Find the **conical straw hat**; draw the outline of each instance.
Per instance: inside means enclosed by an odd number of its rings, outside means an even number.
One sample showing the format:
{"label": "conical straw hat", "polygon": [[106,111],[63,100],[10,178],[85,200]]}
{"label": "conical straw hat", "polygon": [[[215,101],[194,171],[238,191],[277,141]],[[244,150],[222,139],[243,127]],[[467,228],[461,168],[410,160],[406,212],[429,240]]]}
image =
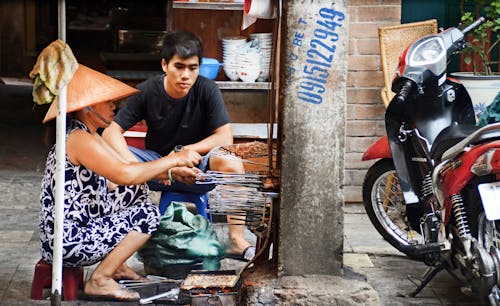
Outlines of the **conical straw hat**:
{"label": "conical straw hat", "polygon": [[[89,106],[105,102],[114,101],[130,96],[140,91],[122,82],[97,71],[83,65],[79,63],[78,68],[67,86],[67,113],[77,111]],[[57,116],[57,98],[52,103],[43,121],[45,123],[53,119]]]}

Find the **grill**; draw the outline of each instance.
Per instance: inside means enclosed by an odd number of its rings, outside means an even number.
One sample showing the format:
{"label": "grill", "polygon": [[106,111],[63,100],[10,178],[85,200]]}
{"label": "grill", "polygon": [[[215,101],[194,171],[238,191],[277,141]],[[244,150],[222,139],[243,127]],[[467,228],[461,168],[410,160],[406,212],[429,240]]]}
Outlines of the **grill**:
{"label": "grill", "polygon": [[240,275],[234,270],[225,270],[213,271],[197,270],[190,273],[182,283],[180,287],[181,291],[181,296],[189,297],[190,303],[193,306],[217,305],[218,306],[237,306],[237,293],[241,285]]}

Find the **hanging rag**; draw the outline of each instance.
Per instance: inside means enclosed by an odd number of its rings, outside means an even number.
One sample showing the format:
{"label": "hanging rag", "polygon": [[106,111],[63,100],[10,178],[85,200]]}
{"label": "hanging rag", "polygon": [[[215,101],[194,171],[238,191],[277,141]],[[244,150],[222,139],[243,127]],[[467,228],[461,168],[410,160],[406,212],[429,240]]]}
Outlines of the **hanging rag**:
{"label": "hanging rag", "polygon": [[34,102],[40,105],[52,103],[56,99],[60,89],[62,88],[70,81],[78,67],[77,61],[71,49],[66,43],[59,39],[53,42],[41,52],[33,69],[29,75],[31,79],[34,79],[33,94],[32,92]]}

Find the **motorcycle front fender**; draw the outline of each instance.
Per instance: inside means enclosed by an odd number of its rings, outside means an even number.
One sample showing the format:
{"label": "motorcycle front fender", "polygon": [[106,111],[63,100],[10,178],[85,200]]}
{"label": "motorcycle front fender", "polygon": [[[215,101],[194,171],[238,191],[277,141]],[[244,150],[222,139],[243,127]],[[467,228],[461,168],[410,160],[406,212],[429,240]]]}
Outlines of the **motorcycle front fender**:
{"label": "motorcycle front fender", "polygon": [[362,157],[362,161],[375,160],[375,159],[388,158],[392,158],[392,154],[390,148],[388,138],[387,136],[384,136],[380,138],[366,150]]}

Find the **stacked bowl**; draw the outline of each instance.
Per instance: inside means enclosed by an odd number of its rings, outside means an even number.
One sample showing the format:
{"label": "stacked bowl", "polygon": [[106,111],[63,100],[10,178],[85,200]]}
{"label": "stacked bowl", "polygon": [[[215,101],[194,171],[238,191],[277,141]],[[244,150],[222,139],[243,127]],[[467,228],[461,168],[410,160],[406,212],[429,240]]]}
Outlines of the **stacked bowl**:
{"label": "stacked bowl", "polygon": [[231,81],[235,81],[239,80],[238,71],[239,65],[241,60],[240,55],[240,51],[246,44],[246,38],[241,36],[235,36],[233,37],[226,37],[222,39],[223,66],[223,70],[225,74]]}
{"label": "stacked bowl", "polygon": [[244,82],[255,82],[258,78],[261,72],[260,63],[260,52],[258,48],[243,48],[240,53],[240,61],[239,66],[237,71],[240,79]]}
{"label": "stacked bowl", "polygon": [[272,50],[272,33],[253,33],[255,34],[250,34],[250,38],[258,41],[260,48],[261,52],[260,61],[260,67],[261,71],[257,80],[258,81],[265,81],[269,79],[270,74],[270,70]]}

